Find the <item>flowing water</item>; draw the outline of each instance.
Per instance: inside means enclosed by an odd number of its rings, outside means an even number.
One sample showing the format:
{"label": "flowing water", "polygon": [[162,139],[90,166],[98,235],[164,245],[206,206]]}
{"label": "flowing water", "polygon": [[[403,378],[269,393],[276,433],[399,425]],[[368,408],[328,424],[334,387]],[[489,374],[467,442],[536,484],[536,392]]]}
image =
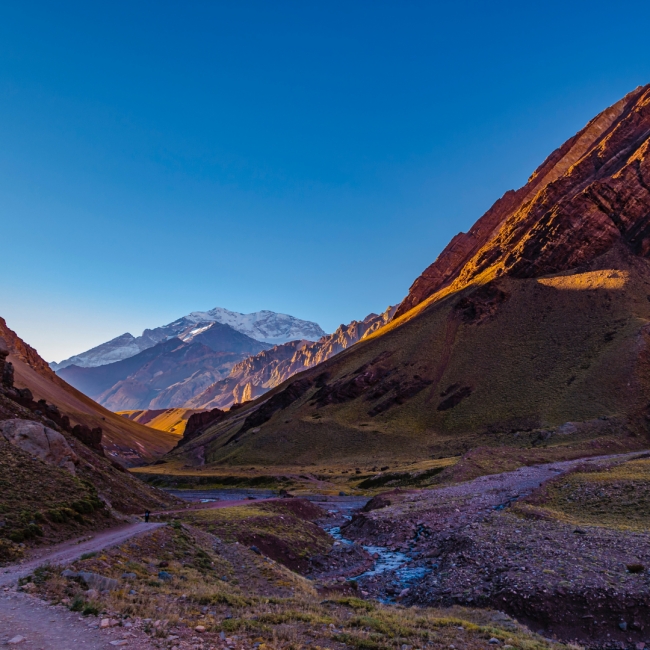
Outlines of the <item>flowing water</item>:
{"label": "flowing water", "polygon": [[170,494],[179,498],[192,502],[196,502],[207,503],[219,501],[228,501],[251,500],[275,498],[279,494],[277,490],[267,489],[243,488],[224,488],[226,489],[184,490],[166,489],[165,491]]}
{"label": "flowing water", "polygon": [[[347,580],[354,581],[386,573],[392,572],[395,584],[400,589],[406,589],[432,570],[424,567],[409,567],[413,559],[405,553],[384,547],[370,546],[362,546],[374,559],[374,566],[370,569]],[[341,532],[341,526],[352,518],[352,512],[361,509],[368,501],[368,497],[311,495],[303,497],[327,511],[339,519],[340,525],[324,525],[323,529],[341,544],[351,545],[355,542],[345,538]],[[279,492],[273,490],[238,488],[226,489],[186,490],[167,490],[170,494],[189,501],[207,503],[217,501],[234,501],[276,498]]]}
{"label": "flowing water", "polygon": [[[374,564],[372,568],[356,576],[350,577],[348,581],[356,581],[386,573],[391,573],[396,587],[401,590],[408,588],[431,572],[431,568],[410,566],[413,560],[410,556],[403,552],[392,550],[386,547],[367,545],[361,545],[374,559]],[[361,509],[368,501],[368,497],[331,497],[311,496],[307,499],[318,505],[332,514],[339,515],[343,521],[340,525],[323,526],[324,530],[340,543],[347,545],[353,545],[353,541],[345,538],[340,530],[345,521],[351,520],[353,511]]]}
{"label": "flowing water", "polygon": [[[413,559],[403,552],[391,550],[386,547],[364,545],[363,548],[373,557],[377,556],[373,568],[349,579],[350,581],[354,581],[388,572],[394,572],[396,582],[402,589],[407,588],[430,572],[432,570],[425,567],[408,567]],[[344,544],[350,545],[354,542],[343,537],[340,525],[324,529],[334,538]]]}

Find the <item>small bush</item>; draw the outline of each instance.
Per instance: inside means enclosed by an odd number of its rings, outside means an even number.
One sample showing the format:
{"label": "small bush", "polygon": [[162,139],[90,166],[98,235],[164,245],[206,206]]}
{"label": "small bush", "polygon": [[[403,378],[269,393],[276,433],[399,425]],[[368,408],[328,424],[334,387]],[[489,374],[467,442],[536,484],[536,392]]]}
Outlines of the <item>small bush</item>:
{"label": "small bush", "polygon": [[70,606],[70,610],[74,612],[82,612],[86,604],[84,600],[81,596],[76,596],[73,600]]}
{"label": "small bush", "polygon": [[84,500],[78,500],[71,504],[73,510],[80,514],[91,514],[95,509],[94,505],[90,501]]}
{"label": "small bush", "polygon": [[376,605],[372,602],[363,600],[359,598],[353,597],[346,597],[332,601],[341,605],[349,607],[356,610],[362,610],[371,611],[375,609]]}
{"label": "small bush", "polygon": [[51,509],[47,511],[47,517],[51,522],[56,523],[65,523],[66,518],[62,512],[58,509]]}
{"label": "small bush", "polygon": [[92,603],[86,603],[81,611],[83,616],[87,616],[92,615],[96,616],[99,614],[100,610],[98,606]]}
{"label": "small bush", "polygon": [[40,537],[44,535],[42,528],[35,523],[29,523],[23,530],[23,534],[25,539],[32,539],[36,537]]}
{"label": "small bush", "polygon": [[32,581],[36,584],[43,584],[51,577],[52,573],[49,565],[43,565],[35,569],[33,574]]}
{"label": "small bush", "polygon": [[0,562],[7,562],[14,561],[20,559],[23,555],[23,550],[12,541],[0,538]]}
{"label": "small bush", "polygon": [[213,569],[211,557],[207,553],[201,549],[196,551],[194,559],[193,564],[197,569],[206,571],[207,570],[211,570]]}

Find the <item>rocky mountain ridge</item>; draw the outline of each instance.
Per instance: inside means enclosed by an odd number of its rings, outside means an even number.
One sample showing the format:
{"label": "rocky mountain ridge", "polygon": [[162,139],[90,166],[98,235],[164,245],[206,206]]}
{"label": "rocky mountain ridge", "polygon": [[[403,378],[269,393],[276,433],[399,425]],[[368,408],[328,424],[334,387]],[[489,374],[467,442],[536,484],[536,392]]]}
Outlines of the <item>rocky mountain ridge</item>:
{"label": "rocky mountain ridge", "polygon": [[189,331],[183,338],[175,337],[169,338],[131,357],[109,364],[87,368],[72,365],[57,371],[60,376],[93,399],[113,411],[160,409],[180,407],[216,381],[227,376],[234,364],[268,347],[225,324],[215,322],[207,323],[201,321],[198,326]]}
{"label": "rocky mountain ridge", "polygon": [[226,408],[235,403],[240,403],[254,399],[298,373],[315,366],[334,356],[385,325],[390,321],[395,311],[395,307],[390,307],[380,315],[372,313],[362,320],[340,325],[334,333],[324,336],[316,342],[302,340],[289,342],[261,352],[234,365],[228,377],[210,386],[187,403],[185,407],[201,409]]}
{"label": "rocky mountain ridge", "polygon": [[[130,422],[97,404],[56,375],[35,349],[26,343],[0,317],[0,336],[6,343],[8,355],[4,375],[0,380],[11,386],[11,391],[5,391],[8,398],[34,413],[35,419],[44,418],[63,430],[76,436],[90,447],[97,447],[100,441],[109,458],[114,459],[125,465],[137,465],[157,458],[176,444],[177,436],[152,430],[135,422]],[[0,420],[16,416],[10,407],[6,413],[0,413]]]}
{"label": "rocky mountain ridge", "polygon": [[458,290],[477,280],[489,270],[492,277],[505,274],[515,277],[531,277],[568,270],[589,262],[608,250],[622,237],[632,244],[636,253],[645,254],[650,248],[647,219],[648,183],[642,171],[648,152],[650,98],[649,86],[639,87],[591,120],[584,128],[550,155],[530,177],[528,183],[517,191],[509,191],[490,208],[468,232],[457,234],[439,256],[412,285],[407,296],[397,309],[397,318],[445,288]]}
{"label": "rocky mountain ridge", "polygon": [[242,314],[218,307],[205,312],[194,312],[162,327],[144,330],[141,336],[137,337],[126,333],[96,347],[57,363],[50,363],[55,372],[72,365],[80,367],[94,367],[109,364],[129,358],[170,338],[179,338],[185,342],[189,342],[216,324],[227,325],[238,332],[259,342],[266,343],[266,347],[298,339],[316,340],[326,334],[317,323],[299,319],[289,315],[265,310],[248,314]]}

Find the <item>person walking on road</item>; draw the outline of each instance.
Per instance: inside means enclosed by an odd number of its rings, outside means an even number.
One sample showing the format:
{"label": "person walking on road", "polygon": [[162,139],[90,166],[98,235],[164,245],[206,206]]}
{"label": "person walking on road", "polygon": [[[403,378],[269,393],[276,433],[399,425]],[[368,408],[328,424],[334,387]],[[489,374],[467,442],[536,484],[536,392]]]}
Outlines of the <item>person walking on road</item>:
{"label": "person walking on road", "polygon": [[149,510],[145,510],[144,517],[145,524],[149,522],[150,512]]}

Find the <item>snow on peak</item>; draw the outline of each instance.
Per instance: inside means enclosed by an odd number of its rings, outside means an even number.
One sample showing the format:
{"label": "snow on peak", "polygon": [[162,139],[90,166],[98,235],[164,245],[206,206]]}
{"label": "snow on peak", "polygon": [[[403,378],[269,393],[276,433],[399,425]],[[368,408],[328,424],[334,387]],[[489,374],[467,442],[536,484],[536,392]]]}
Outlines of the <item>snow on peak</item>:
{"label": "snow on peak", "polygon": [[193,312],[184,318],[198,324],[213,321],[231,326],[236,330],[258,341],[279,344],[298,339],[304,339],[315,341],[326,334],[318,324],[313,322],[302,320],[286,314],[281,314],[266,310],[245,314],[234,312],[220,307],[216,307],[206,312]]}
{"label": "snow on peak", "polygon": [[258,341],[276,345],[299,339],[316,341],[326,334],[317,323],[299,319],[286,314],[281,314],[266,310],[245,314],[230,311],[219,306],[208,311],[192,313],[164,326],[152,329],[146,329],[139,338],[128,334],[124,334],[94,348],[57,363],[50,364],[55,371],[74,364],[83,367],[95,367],[126,359],[167,339],[178,337],[185,341],[190,341],[196,336],[209,328],[212,323],[216,322],[224,324]]}

